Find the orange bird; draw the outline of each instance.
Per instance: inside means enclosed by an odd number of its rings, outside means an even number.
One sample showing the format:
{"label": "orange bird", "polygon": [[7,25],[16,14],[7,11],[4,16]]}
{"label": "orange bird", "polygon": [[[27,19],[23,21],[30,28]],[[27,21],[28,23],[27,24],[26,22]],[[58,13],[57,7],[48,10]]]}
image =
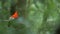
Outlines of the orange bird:
{"label": "orange bird", "polygon": [[12,5],[11,6],[10,11],[10,15],[11,15],[9,19],[9,20],[18,18],[18,11],[16,11],[16,5],[14,4]]}
{"label": "orange bird", "polygon": [[8,26],[9,28],[11,24],[10,20],[12,20],[18,18],[18,11],[16,11],[16,6],[15,5],[11,5],[10,11],[10,15],[11,15],[9,18]]}

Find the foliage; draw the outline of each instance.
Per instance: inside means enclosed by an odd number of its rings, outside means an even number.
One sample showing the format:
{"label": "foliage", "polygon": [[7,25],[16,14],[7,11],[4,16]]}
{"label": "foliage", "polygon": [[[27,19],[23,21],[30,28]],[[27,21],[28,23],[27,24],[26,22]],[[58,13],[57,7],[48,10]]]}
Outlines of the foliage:
{"label": "foliage", "polygon": [[[0,1],[0,32],[1,34],[54,34],[55,33],[55,30],[59,23],[60,24],[60,0],[25,0],[25,1],[24,0],[21,0],[19,2],[17,0],[5,0],[6,2],[2,3],[3,2],[3,0]],[[19,16],[20,14],[25,16],[25,17],[28,17],[26,19],[21,18],[21,15],[19,19],[15,19],[16,20],[10,21],[11,22],[11,27],[7,27],[8,26],[8,21],[2,21],[8,19],[10,15],[9,13],[9,9],[11,5],[11,2],[15,2],[13,4],[18,2],[19,3],[19,5],[17,5],[17,8],[19,12]],[[20,20],[22,23],[19,23]],[[18,8],[20,8],[19,10]],[[21,13],[20,11],[22,11]],[[23,12],[23,14],[21,14]],[[24,1],[24,3],[23,2]],[[24,3],[26,3],[24,4]],[[20,18],[21,18],[21,19]]]}

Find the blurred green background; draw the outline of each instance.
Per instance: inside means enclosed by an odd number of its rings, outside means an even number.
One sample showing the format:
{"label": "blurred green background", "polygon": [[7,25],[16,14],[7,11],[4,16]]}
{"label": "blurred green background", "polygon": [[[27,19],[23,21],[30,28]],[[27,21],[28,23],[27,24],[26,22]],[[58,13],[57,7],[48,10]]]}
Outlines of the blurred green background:
{"label": "blurred green background", "polygon": [[[56,29],[59,24],[60,26],[60,0],[0,0],[0,34],[54,34]],[[9,19],[10,15],[10,10],[9,9],[11,5],[12,2],[13,4],[18,2],[17,9],[19,13],[19,15],[24,15],[26,18],[27,19],[22,19],[25,21],[22,21],[23,23],[18,24],[18,20],[16,19],[12,21],[9,21],[12,23],[12,27],[8,27],[8,21],[3,21]],[[19,8],[20,8],[20,9],[19,10]],[[23,11],[23,14],[22,13]]]}

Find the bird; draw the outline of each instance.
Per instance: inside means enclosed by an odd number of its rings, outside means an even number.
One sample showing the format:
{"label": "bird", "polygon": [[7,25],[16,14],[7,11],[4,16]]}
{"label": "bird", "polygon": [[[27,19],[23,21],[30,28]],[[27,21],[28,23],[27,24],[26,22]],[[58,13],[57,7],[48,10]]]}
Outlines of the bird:
{"label": "bird", "polygon": [[18,11],[16,9],[16,4],[12,4],[10,8],[10,16],[8,20],[9,20],[8,22],[8,26],[9,28],[11,24],[10,21],[18,18]]}
{"label": "bird", "polygon": [[9,20],[18,18],[18,11],[16,9],[16,4],[11,4],[10,11],[10,15]]}

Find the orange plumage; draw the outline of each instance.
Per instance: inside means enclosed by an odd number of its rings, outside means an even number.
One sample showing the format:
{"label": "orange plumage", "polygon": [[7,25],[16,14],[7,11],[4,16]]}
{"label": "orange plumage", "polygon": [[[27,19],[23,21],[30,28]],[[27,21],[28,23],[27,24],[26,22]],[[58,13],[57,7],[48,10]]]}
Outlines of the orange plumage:
{"label": "orange plumage", "polygon": [[18,12],[17,11],[10,17],[14,18],[18,18]]}

